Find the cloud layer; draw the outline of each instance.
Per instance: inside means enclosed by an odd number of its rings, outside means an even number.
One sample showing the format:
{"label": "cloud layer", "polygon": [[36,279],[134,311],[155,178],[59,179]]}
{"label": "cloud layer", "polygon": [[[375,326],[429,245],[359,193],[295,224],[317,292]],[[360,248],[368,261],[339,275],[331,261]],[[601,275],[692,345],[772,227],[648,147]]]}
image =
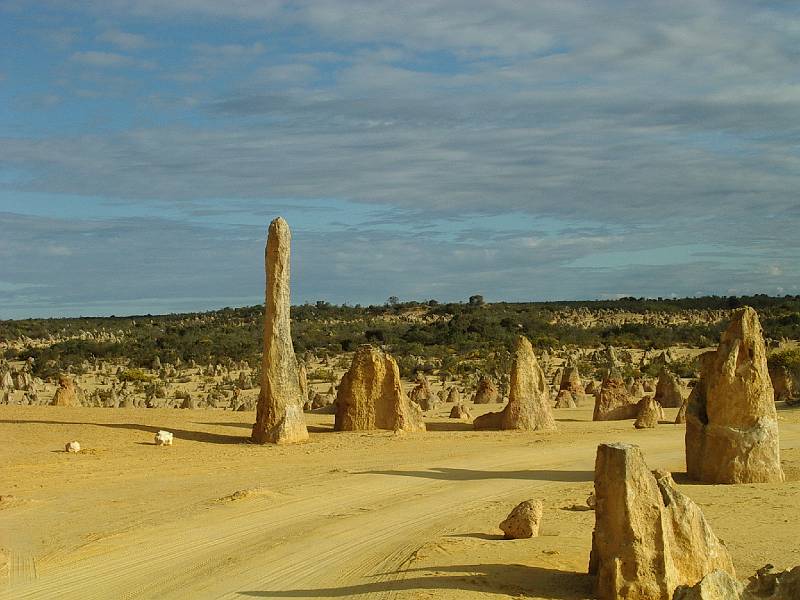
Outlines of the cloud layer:
{"label": "cloud layer", "polygon": [[[21,5],[4,9],[19,31],[35,30],[49,52],[37,73],[1,64],[0,92],[12,98],[18,114],[0,121],[0,210],[7,209],[0,232],[24,245],[49,227],[68,237],[60,245],[69,249],[86,235],[69,227],[122,227],[103,206],[90,223],[59,211],[35,215],[1,203],[15,195],[46,194],[55,205],[95,198],[149,211],[124,221],[129,244],[145,253],[127,257],[137,265],[137,289],[94,284],[93,268],[114,268],[116,258],[85,255],[66,272],[82,284],[66,293],[53,283],[44,292],[24,269],[22,246],[7,247],[0,273],[0,295],[24,308],[23,295],[36,289],[44,312],[68,310],[63,302],[125,302],[174,296],[217,304],[211,289],[248,289],[270,206],[291,207],[298,241],[308,244],[298,286],[311,298],[378,302],[387,296],[459,298],[477,292],[498,299],[753,292],[798,293],[800,151],[800,88],[795,75],[800,45],[800,10],[789,3],[711,2],[462,2],[414,3],[334,1],[221,3],[204,0],[52,3],[44,25]],[[147,249],[168,256],[175,240],[210,256],[203,282],[162,267],[163,277],[148,268]],[[243,215],[248,245],[225,239],[231,230],[195,216],[211,205]],[[301,210],[310,204],[337,209],[319,223]],[[24,41],[16,51],[24,68],[35,48]],[[186,237],[147,235],[175,227]],[[49,264],[44,262],[38,276],[49,279]],[[220,256],[229,251],[237,269]]]}

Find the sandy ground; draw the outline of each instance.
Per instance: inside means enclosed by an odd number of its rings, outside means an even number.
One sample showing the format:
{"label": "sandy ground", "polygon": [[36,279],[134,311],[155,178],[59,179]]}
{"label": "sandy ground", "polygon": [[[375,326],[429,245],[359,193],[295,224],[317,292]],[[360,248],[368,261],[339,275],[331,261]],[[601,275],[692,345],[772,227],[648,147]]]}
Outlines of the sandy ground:
{"label": "sandy ground", "polygon": [[[651,467],[672,469],[683,490],[700,504],[716,533],[727,543],[742,578],[768,561],[780,568],[800,564],[798,512],[800,493],[800,408],[779,410],[784,464],[789,481],[782,485],[709,486],[686,483],[683,472],[683,427],[664,423],[654,430],[634,431],[631,422],[592,423],[590,407],[557,411],[558,433],[473,432],[470,425],[447,419],[449,404],[428,418],[429,433],[398,436],[389,432],[332,433],[332,415],[307,415],[311,436],[308,443],[284,447],[252,445],[246,442],[253,414],[213,410],[108,409],[0,406],[0,538],[0,599],[246,598],[538,598],[572,600],[590,597],[591,582],[586,572],[595,513],[580,509],[592,487],[595,448],[599,442],[624,440],[640,444]],[[503,541],[497,525],[517,502],[540,497],[546,506],[541,536],[527,540]],[[174,447],[154,447],[152,434],[161,427],[175,433]],[[77,456],[63,452],[65,442],[78,439],[85,450]]]}

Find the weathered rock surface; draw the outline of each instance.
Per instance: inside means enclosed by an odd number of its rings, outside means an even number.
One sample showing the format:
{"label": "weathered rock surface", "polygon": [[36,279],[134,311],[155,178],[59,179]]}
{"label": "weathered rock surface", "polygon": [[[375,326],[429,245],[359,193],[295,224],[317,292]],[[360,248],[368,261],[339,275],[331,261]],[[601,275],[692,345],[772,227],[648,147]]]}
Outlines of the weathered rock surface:
{"label": "weathered rock surface", "polygon": [[409,400],[402,388],[398,366],[394,358],[377,348],[362,344],[355,353],[351,367],[344,375],[339,386],[336,402],[335,431],[357,431],[377,429],[385,429],[399,431],[426,431],[421,409]]}
{"label": "weathered rock surface", "polygon": [[603,380],[600,390],[596,396],[593,419],[595,421],[635,419],[638,413],[638,402],[629,392],[623,380],[610,376]]}
{"label": "weathered rock surface", "polygon": [[493,380],[487,377],[483,377],[478,383],[476,391],[473,400],[473,404],[486,404],[499,402],[499,391]]}
{"label": "weathered rock surface", "polygon": [[503,531],[505,539],[523,539],[538,536],[541,521],[543,513],[543,503],[539,500],[526,500],[517,505],[506,518],[498,526]]}
{"label": "weathered rock surface", "polygon": [[735,575],[729,554],[711,530],[699,508],[688,498],[676,489],[669,473],[649,471],[639,448],[632,444],[602,444],[598,447],[595,469],[596,519],[589,568],[589,574],[596,575],[595,594],[602,600],[670,600],[678,585],[693,585],[717,568]]}
{"label": "weathered rock surface", "polygon": [[62,406],[71,407],[80,406],[80,403],[77,389],[72,378],[66,375],[60,375],[59,378],[58,387],[51,403],[52,406]]}
{"label": "weathered rock surface", "polygon": [[766,352],[759,320],[756,311],[748,306],[735,311],[716,351],[707,352],[700,357],[701,371],[700,378],[690,396],[687,407],[685,440],[687,473],[693,479],[709,483],[745,483],[782,482],[784,477],[780,462],[778,425],[773,390],[767,367]]}
{"label": "weathered rock surface", "polygon": [[660,372],[656,387],[655,398],[664,408],[678,408],[683,404],[684,398],[682,387],[677,377],[665,368],[662,368]]}
{"label": "weathered rock surface", "polygon": [[488,413],[475,419],[474,424],[475,429],[528,430],[555,430],[556,426],[552,411],[548,387],[543,371],[539,365],[529,340],[522,336],[518,336],[511,371],[509,400],[502,411]]}
{"label": "weathered rock surface", "polygon": [[646,396],[638,403],[638,414],[634,426],[636,429],[654,428],[658,425],[659,419],[664,415],[658,402],[652,396]]}
{"label": "weathered rock surface", "polygon": [[252,440],[257,443],[291,443],[306,440],[308,436],[302,410],[304,401],[297,361],[292,344],[290,322],[290,255],[291,233],[285,220],[277,218],[270,224],[265,254],[266,286],[264,322],[264,348],[262,360],[261,389],[256,410],[256,420],[252,430]]}
{"label": "weathered rock surface", "polygon": [[688,400],[684,400],[683,404],[682,404],[677,413],[674,423],[677,424],[686,424],[686,417],[688,404]]}

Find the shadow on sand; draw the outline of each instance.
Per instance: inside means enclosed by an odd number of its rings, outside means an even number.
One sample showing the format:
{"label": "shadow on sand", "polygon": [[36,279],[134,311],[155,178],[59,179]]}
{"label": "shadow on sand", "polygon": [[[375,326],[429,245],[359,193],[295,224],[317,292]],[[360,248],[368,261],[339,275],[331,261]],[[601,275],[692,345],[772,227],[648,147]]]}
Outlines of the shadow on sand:
{"label": "shadow on sand", "polygon": [[[118,429],[134,430],[154,434],[165,427],[128,423],[71,422],[44,420],[0,420],[0,423],[13,423],[59,425],[84,425]],[[216,434],[208,432],[177,429],[166,427],[178,439],[217,444],[240,444],[249,443],[249,437]]]}
{"label": "shadow on sand", "polygon": [[357,472],[353,474],[375,474],[425,478],[438,480],[459,481],[494,479],[510,479],[564,482],[586,482],[594,480],[594,471],[529,470],[509,471],[490,471],[437,467],[423,471],[376,470]]}
{"label": "shadow on sand", "polygon": [[[541,597],[556,600],[583,600],[591,596],[591,578],[585,574],[538,567],[508,564],[483,564],[436,567],[380,574],[375,577],[399,576],[398,578],[348,586],[326,588],[260,591],[239,591],[240,595],[259,598],[348,598],[366,594],[421,590],[458,590],[502,594],[512,594],[516,597]],[[436,571],[437,575],[414,576],[402,578],[405,573]]]}

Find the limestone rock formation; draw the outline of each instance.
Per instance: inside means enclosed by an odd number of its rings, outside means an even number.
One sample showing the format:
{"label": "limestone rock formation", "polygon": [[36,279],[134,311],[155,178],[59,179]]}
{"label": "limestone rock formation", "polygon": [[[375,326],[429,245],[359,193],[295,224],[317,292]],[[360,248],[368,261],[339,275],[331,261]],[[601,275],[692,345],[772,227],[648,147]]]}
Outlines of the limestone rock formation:
{"label": "limestone rock formation", "polygon": [[555,408],[576,408],[577,404],[573,395],[569,390],[563,389],[558,392],[556,397],[555,404]]}
{"label": "limestone rock formation", "polygon": [[336,400],[335,431],[357,431],[377,429],[385,429],[397,431],[426,431],[422,412],[418,406],[410,401],[402,389],[398,366],[394,358],[377,348],[367,345],[362,345],[356,350],[351,367],[344,375],[340,383]]}
{"label": "limestone rock formation", "polygon": [[471,420],[472,416],[468,409],[464,405],[460,404],[455,404],[450,411],[449,418],[457,419]]}
{"label": "limestone rock formation", "polygon": [[410,394],[410,400],[420,406],[423,411],[435,410],[441,402],[431,388],[429,383],[423,375],[415,387],[412,390]]}
{"label": "limestone rock formation", "polygon": [[290,255],[291,233],[285,220],[278,218],[270,223],[265,255],[266,285],[264,323],[264,348],[262,360],[261,388],[256,411],[256,420],[252,430],[252,440],[257,443],[291,443],[306,440],[308,436],[302,410],[304,401],[300,383],[297,361],[292,344],[290,322]]}
{"label": "limestone rock formation", "polygon": [[670,600],[678,585],[693,585],[716,568],[735,575],[731,559],[726,549],[713,533],[700,510],[691,500],[676,489],[668,472],[650,472],[638,447],[630,444],[602,444],[598,447],[595,469],[596,518],[589,568],[589,573],[596,576],[595,593],[602,600]]}
{"label": "limestone rock formation", "polygon": [[483,377],[479,382],[473,399],[473,404],[486,404],[499,402],[499,391],[493,380],[487,377]]}
{"label": "limestone rock formation", "polygon": [[604,379],[596,398],[593,416],[594,421],[621,420],[637,418],[638,406],[637,401],[628,391],[624,381],[610,375]]}
{"label": "limestone rock formation", "polygon": [[559,390],[568,390],[573,396],[582,395],[584,390],[584,387],[581,381],[580,375],[577,367],[571,366],[567,366],[563,371],[560,383]]}
{"label": "limestone rock formation", "polygon": [[528,430],[554,430],[556,426],[552,411],[548,386],[543,372],[538,363],[531,344],[527,338],[518,336],[511,371],[509,400],[502,411],[488,413],[475,419],[474,424],[475,429]]}
{"label": "limestone rock formation", "polygon": [[687,472],[693,479],[709,483],[759,483],[784,481],[780,460],[778,425],[772,386],[767,367],[766,352],[759,320],[756,311],[748,306],[732,312],[730,325],[722,335],[719,349],[700,355],[701,369],[700,378],[688,401],[685,439]]}
{"label": "limestone rock formation", "polygon": [[645,396],[638,404],[638,414],[634,426],[636,429],[655,428],[663,414],[659,404],[652,396]]}
{"label": "limestone rock formation", "polygon": [[740,600],[743,592],[744,586],[729,573],[723,570],[715,570],[705,576],[698,582],[692,586],[679,586],[675,591],[672,600]]}
{"label": "limestone rock formation", "polygon": [[541,521],[543,513],[543,503],[539,500],[526,500],[517,505],[506,518],[499,524],[499,528],[503,531],[505,539],[523,539],[538,536]]}
{"label": "limestone rock formation", "polygon": [[449,389],[446,401],[448,403],[461,404],[461,397],[459,391],[457,387],[454,386]]}
{"label": "limestone rock formation", "polygon": [[[298,381],[301,397],[301,403],[305,403],[309,401],[309,388],[307,370],[304,363],[298,363]],[[240,381],[244,383],[241,376],[240,377]],[[245,387],[243,384],[242,386],[243,390]]]}
{"label": "limestone rock formation", "polygon": [[791,402],[796,395],[800,391],[794,377],[785,366],[778,366],[769,370],[770,376],[774,391],[774,395],[775,401],[784,401]]}
{"label": "limestone rock formation", "polygon": [[72,379],[66,375],[60,375],[59,378],[58,386],[51,404],[53,406],[65,406],[69,407],[80,406],[80,403],[77,389]]}
{"label": "limestone rock formation", "polygon": [[670,372],[665,367],[661,369],[656,387],[655,398],[664,408],[678,408],[683,404],[684,398],[681,385],[677,377]]}
{"label": "limestone rock formation", "polygon": [[800,600],[800,566],[778,573],[772,573],[773,566],[768,564],[757,571],[755,575],[749,578],[749,583],[745,586],[725,571],[716,570],[706,575],[703,579],[693,586],[681,586],[676,590],[672,600]]}
{"label": "limestone rock formation", "polygon": [[677,413],[674,423],[677,424],[686,424],[686,416],[687,412],[688,400],[684,400],[683,404],[682,404]]}

